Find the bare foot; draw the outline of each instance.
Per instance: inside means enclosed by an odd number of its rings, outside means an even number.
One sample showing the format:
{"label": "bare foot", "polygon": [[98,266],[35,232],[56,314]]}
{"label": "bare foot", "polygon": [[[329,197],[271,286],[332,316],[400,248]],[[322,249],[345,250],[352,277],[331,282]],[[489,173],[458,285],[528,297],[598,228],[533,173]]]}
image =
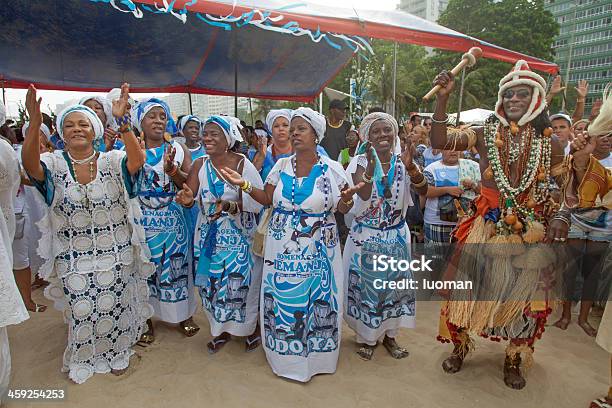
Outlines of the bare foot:
{"label": "bare foot", "polygon": [[584,331],[588,336],[592,337],[596,337],[597,333],[597,330],[590,325],[587,321],[582,321],[584,322],[578,322],[578,324]]}
{"label": "bare foot", "polygon": [[111,369],[111,373],[116,376],[120,376],[124,374],[128,369],[127,367],[123,369]]}
{"label": "bare foot", "polygon": [[524,388],[526,384],[526,381],[523,376],[520,369],[521,357],[517,356],[513,359],[507,356],[506,357],[504,368],[504,381],[507,386],[513,389],[519,390]]}
{"label": "bare foot", "polygon": [[560,318],[558,321],[553,324],[554,326],[559,328],[563,330],[566,330],[571,321],[571,319],[569,318]]}

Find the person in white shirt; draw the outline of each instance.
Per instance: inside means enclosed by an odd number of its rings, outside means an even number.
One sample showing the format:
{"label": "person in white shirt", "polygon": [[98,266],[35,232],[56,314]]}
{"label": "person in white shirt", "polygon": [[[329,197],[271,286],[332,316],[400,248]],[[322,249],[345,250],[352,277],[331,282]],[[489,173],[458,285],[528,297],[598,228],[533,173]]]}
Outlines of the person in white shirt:
{"label": "person in white shirt", "polygon": [[564,152],[566,156],[570,153],[570,143],[573,139],[572,126],[572,119],[568,115],[561,113],[560,113],[549,116],[554,133],[561,142],[561,143],[564,148]]}

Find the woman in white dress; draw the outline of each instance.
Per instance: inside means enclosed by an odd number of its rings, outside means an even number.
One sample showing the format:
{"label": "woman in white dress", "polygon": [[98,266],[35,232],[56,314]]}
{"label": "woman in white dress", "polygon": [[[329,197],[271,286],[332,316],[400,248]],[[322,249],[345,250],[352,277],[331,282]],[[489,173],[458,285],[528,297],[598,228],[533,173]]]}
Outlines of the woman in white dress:
{"label": "woman in white dress", "polygon": [[398,260],[410,260],[410,232],[405,221],[406,210],[413,205],[411,197],[411,182],[415,182],[414,188],[419,195],[427,192],[427,182],[412,160],[410,148],[400,155],[397,121],[390,115],[376,112],[368,115],[363,119],[359,133],[365,136],[366,141],[348,166],[347,173],[351,185],[364,182],[366,186],[358,192],[351,212],[355,215],[344,251],[345,320],[355,332],[360,347],[357,352],[362,359],[370,360],[379,340],[394,358],[400,359],[408,356],[408,351],[398,345],[395,338],[400,327],[413,328],[415,323],[415,293],[411,290],[376,289],[375,280],[391,281],[413,278],[411,272],[391,271],[383,272],[374,270],[373,257],[382,255],[391,256]]}
{"label": "woman in white dress", "polygon": [[341,334],[342,312],[342,260],[334,212],[347,213],[353,204],[352,197],[362,184],[349,188],[343,168],[336,162],[317,153],[317,145],[325,133],[326,121],[322,115],[308,108],[299,108],[293,112],[290,124],[290,136],[295,153],[289,157],[280,159],[271,170],[263,190],[255,187],[236,172],[226,168],[221,170],[224,177],[263,205],[272,205],[273,209],[266,238],[261,297],[261,318],[266,356],[274,374],[305,383],[315,374],[336,372]]}
{"label": "woman in white dress", "polygon": [[[157,273],[149,279],[150,302],[155,312],[154,317],[166,323],[177,324],[178,330],[188,337],[194,336],[200,329],[193,320],[197,304],[194,289],[192,255],[192,244],[193,234],[188,211],[173,200],[186,180],[191,164],[191,157],[187,148],[179,142],[170,141],[170,134],[176,133],[177,129],[171,115],[170,108],[164,101],[154,98],[150,98],[137,104],[135,108],[134,125],[138,128],[146,146],[146,161],[137,183],[137,193],[143,216],[141,221],[145,229],[146,237],[151,254],[151,259],[155,264]],[[153,321],[149,320],[148,329],[141,338],[141,345],[147,345],[154,341]]]}
{"label": "woman in white dress", "polygon": [[65,144],[65,150],[60,154],[40,154],[39,139],[42,117],[35,89],[31,84],[26,99],[26,106],[31,122],[22,149],[23,167],[49,207],[49,211],[40,223],[42,237],[39,243],[39,253],[45,262],[40,271],[42,277],[50,282],[44,293],[63,314],[68,326],[68,344],[64,353],[63,369],[75,383],[83,383],[95,373],[108,373],[121,374],[127,369],[133,346],[139,338],[152,311],[148,303],[147,278],[154,270],[149,258],[142,227],[138,223],[141,211],[133,198],[134,179],[144,164],[143,153],[129,123],[129,115],[126,110],[129,87],[124,83],[121,98],[113,107],[113,114],[121,126],[120,130],[126,145],[126,151],[97,152],[93,146],[101,142],[104,130],[102,123],[92,110],[82,105],[69,106],[57,116],[57,126],[59,134]]}
{"label": "woman in white dress", "polygon": [[[7,326],[21,323],[29,317],[13,276],[13,263],[11,245],[15,231],[15,219],[13,205],[13,201],[20,184],[20,175],[18,162],[12,146],[0,137],[0,404],[1,406],[7,393],[10,380],[11,362]],[[4,107],[0,101],[0,126],[5,123]]]}
{"label": "woman in white dress", "polygon": [[[203,140],[207,155],[194,161],[184,189],[177,196],[177,202],[192,208],[197,201],[199,209],[194,244],[194,253],[198,263],[195,281],[200,290],[204,310],[209,322],[214,339],[207,344],[208,352],[213,354],[220,350],[233,336],[246,336],[246,351],[252,351],[260,345],[260,337],[257,328],[260,285],[261,281],[262,259],[253,254],[251,248],[253,234],[257,226],[256,216],[263,206],[223,178],[218,169],[230,168],[258,188],[262,188],[263,184],[256,168],[246,157],[231,150],[235,143],[242,141],[237,118],[223,116],[212,116],[205,122]],[[193,192],[197,192],[195,201]]]}

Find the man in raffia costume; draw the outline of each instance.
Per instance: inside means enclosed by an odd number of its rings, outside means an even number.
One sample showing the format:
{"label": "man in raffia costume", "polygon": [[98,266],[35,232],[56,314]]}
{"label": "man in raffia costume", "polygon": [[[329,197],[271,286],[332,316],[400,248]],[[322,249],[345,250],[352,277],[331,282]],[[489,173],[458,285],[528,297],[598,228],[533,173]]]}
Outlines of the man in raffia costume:
{"label": "man in raffia costume", "polygon": [[[501,79],[495,112],[483,126],[459,130],[447,128],[448,116],[446,112],[447,101],[454,85],[453,75],[443,70],[433,82],[441,87],[432,119],[431,144],[434,149],[465,151],[475,146],[481,158],[482,187],[480,196],[475,199],[472,210],[459,224],[453,234],[457,246],[451,257],[447,278],[473,281],[475,288],[471,291],[455,291],[448,293],[448,300],[442,307],[438,340],[455,344],[453,352],[442,364],[447,373],[456,373],[461,369],[465,356],[475,347],[470,335],[481,335],[496,341],[509,338],[504,367],[504,382],[509,388],[522,389],[526,383],[520,365],[530,366],[535,341],[542,336],[547,316],[551,313],[551,274],[562,261],[551,247],[543,243],[565,242],[569,227],[571,206],[566,201],[576,197],[578,181],[584,179],[595,144],[584,134],[574,140],[571,155],[565,158],[563,149],[553,132],[547,117],[544,78],[531,71],[526,61],[519,60],[507,76]],[[561,198],[556,202],[551,194],[555,189],[552,179],[561,187]]]}

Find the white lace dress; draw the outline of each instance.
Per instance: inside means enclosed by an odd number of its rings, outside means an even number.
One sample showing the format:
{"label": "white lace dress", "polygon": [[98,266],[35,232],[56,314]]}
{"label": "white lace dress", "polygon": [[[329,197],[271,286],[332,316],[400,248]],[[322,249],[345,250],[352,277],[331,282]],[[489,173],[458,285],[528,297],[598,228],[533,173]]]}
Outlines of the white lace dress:
{"label": "white lace dress", "polygon": [[0,138],[0,405],[7,392],[10,378],[11,361],[6,326],[20,323],[29,317],[15,282],[12,267],[12,250],[11,245],[15,231],[15,220],[13,206],[13,200],[19,187],[20,180],[18,163],[12,146]]}
{"label": "white lace dress", "polygon": [[133,180],[126,168],[125,152],[112,151],[98,155],[96,179],[85,186],[77,182],[65,154],[42,154],[41,161],[45,168],[46,179],[43,183],[34,182],[50,207],[48,213],[39,223],[42,236],[39,245],[39,254],[45,261],[40,271],[41,276],[50,282],[44,293],[63,314],[68,326],[68,344],[64,353],[63,368],[76,383],[83,383],[95,373],[107,373],[112,369],[125,369],[133,352],[131,347],[138,341],[153,311],[148,302],[147,278],[155,271],[150,262],[143,229],[140,223],[140,209],[132,194]]}

